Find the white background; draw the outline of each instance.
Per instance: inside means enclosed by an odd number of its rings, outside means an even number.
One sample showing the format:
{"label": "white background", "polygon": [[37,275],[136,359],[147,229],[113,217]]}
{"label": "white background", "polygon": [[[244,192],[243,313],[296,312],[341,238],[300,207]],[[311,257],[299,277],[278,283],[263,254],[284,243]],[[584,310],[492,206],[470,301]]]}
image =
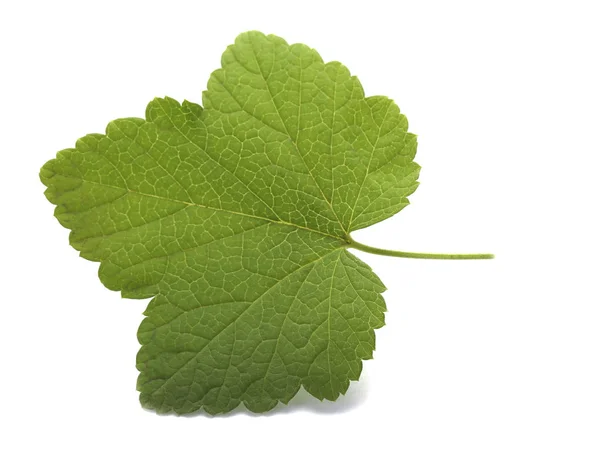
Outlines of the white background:
{"label": "white background", "polygon": [[[600,304],[599,271],[600,17],[594,1],[439,1],[320,1],[100,2],[22,1],[5,1],[0,8],[0,116],[2,172],[0,363],[0,446],[7,448],[205,447],[460,448],[600,448]],[[325,60],[340,60],[360,78],[368,95],[383,94],[395,99],[419,136],[418,162],[423,166],[420,188],[411,198],[412,205],[393,218],[353,235],[369,245],[409,251],[497,253],[494,261],[433,261],[397,259],[361,254],[387,285],[387,326],[377,332],[375,360],[365,362],[362,378],[336,403],[321,403],[305,394],[261,417],[240,409],[222,418],[159,416],[140,407],[135,386],[136,331],[147,301],[126,300],[105,289],[96,278],[97,264],[85,261],[68,245],[68,232],[56,222],[37,176],[42,163],[86,133],[102,132],[107,122],[117,117],[142,116],[147,102],[157,95],[199,102],[210,72],[219,66],[220,54],[239,32],[254,28],[317,48]]]}

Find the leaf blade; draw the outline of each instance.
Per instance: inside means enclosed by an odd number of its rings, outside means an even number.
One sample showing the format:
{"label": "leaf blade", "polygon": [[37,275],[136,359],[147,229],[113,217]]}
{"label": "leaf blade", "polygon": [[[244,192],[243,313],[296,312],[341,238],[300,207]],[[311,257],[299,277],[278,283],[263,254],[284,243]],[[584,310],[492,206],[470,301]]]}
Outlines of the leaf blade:
{"label": "leaf blade", "polygon": [[142,404],[159,412],[189,413],[202,409],[211,414],[224,413],[243,403],[251,410],[261,412],[290,400],[301,386],[319,399],[336,400],[360,374],[363,360],[371,358],[375,345],[374,329],[384,326],[383,285],[369,267],[347,251],[349,232],[372,224],[398,212],[417,185],[418,167],[413,161],[417,139],[407,131],[407,121],[392,101],[384,97],[365,97],[359,81],[340,63],[324,63],[317,52],[301,44],[288,45],[283,39],[256,32],[243,33],[223,55],[223,67],[212,74],[203,97],[204,106],[159,97],[148,104],[145,119],[117,119],[108,125],[105,134],[86,135],[71,149],[64,150],[42,168],[40,176],[59,222],[71,230],[70,243],[86,259],[100,262],[99,276],[104,285],[128,298],[152,298],[139,329],[138,384]]}

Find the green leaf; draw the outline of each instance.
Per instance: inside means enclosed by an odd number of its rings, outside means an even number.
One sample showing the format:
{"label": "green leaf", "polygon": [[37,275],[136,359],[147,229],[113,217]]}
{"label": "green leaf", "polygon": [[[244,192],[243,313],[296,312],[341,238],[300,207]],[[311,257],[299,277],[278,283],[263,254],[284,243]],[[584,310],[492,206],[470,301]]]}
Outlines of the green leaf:
{"label": "green leaf", "polygon": [[323,63],[317,52],[302,44],[289,45],[279,37],[249,31],[239,36],[223,55],[222,68],[212,73],[203,96],[204,107],[185,101],[181,104],[171,98],[155,99],[148,105],[145,119],[119,119],[109,123],[105,135],[91,134],[78,140],[75,148],[64,150],[43,166],[40,176],[59,222],[71,230],[70,243],[86,259],[101,262],[99,276],[105,286],[129,298],[152,298],[139,330],[138,383],[142,405],[160,412],[190,413],[200,409],[212,414],[228,412],[243,402],[247,408],[258,413],[290,400],[302,386],[316,398],[334,400],[361,376],[362,360],[371,358],[375,345],[374,329],[384,326],[383,284],[368,266],[346,250],[353,245],[350,232],[386,219],[408,204],[406,197],[416,189],[419,166],[412,161],[416,150],[416,136],[407,132],[407,121],[392,100],[381,96],[365,98],[360,82],[340,62]]}

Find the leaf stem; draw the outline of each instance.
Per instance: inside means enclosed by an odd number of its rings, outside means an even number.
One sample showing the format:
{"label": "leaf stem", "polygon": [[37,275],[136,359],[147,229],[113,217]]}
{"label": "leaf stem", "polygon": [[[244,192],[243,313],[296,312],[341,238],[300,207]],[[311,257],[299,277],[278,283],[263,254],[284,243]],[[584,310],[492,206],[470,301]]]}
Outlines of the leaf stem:
{"label": "leaf stem", "polygon": [[369,253],[386,256],[406,258],[425,259],[465,260],[476,259],[492,259],[496,256],[492,254],[443,254],[421,253],[398,251],[376,248],[357,242],[348,236],[349,247],[354,248]]}

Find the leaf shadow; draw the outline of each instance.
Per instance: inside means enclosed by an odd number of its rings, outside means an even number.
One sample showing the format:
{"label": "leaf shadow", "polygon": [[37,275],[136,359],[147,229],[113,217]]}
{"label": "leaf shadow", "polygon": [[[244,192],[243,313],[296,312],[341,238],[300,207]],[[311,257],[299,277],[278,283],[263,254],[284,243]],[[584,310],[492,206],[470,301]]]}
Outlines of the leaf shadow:
{"label": "leaf shadow", "polygon": [[[276,407],[266,412],[260,413],[256,413],[249,410],[242,403],[233,410],[227,413],[215,415],[211,415],[201,410],[193,413],[182,415],[175,415],[184,418],[195,418],[200,416],[212,419],[226,419],[235,416],[247,416],[251,418],[263,418],[276,415],[287,415],[301,412],[324,415],[335,415],[347,413],[357,408],[366,401],[367,397],[368,384],[367,379],[361,379],[361,382],[351,382],[349,389],[344,395],[340,395],[336,401],[320,400],[312,396],[302,386],[288,404],[278,403]],[[151,413],[156,413],[151,410],[146,410]],[[171,412],[166,415],[174,415]]]}
{"label": "leaf shadow", "polygon": [[347,413],[358,407],[366,401],[367,397],[368,384],[367,379],[363,379],[359,382],[351,382],[350,386],[345,395],[340,395],[336,401],[320,400],[312,396],[302,387],[287,405],[280,403],[270,411],[262,413],[255,413],[250,411],[242,404],[230,412],[226,414],[214,416],[214,418],[225,418],[238,415],[243,415],[254,418],[258,418],[267,417],[275,415],[284,415],[302,412],[325,415],[334,415]]}

